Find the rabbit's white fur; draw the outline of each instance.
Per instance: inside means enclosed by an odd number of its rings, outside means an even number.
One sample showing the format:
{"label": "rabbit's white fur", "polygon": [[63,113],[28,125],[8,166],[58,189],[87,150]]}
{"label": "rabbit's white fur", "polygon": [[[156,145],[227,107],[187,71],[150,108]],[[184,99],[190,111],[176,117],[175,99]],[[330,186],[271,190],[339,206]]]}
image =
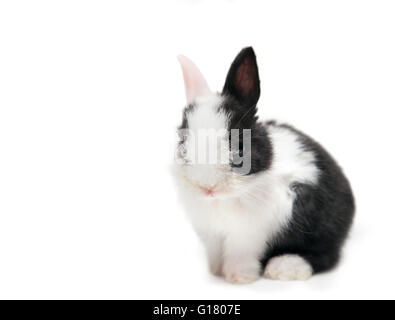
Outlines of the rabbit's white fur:
{"label": "rabbit's white fur", "polygon": [[312,276],[313,270],[310,264],[304,259],[301,256],[293,254],[285,254],[271,258],[265,268],[264,275],[267,278],[275,280],[305,280]]}
{"label": "rabbit's white fur", "polygon": [[[265,251],[265,243],[277,233],[289,220],[291,216],[294,195],[289,187],[291,182],[316,183],[319,175],[318,169],[314,164],[314,154],[303,149],[295,134],[288,128],[268,125],[268,132],[272,142],[273,152],[272,164],[269,169],[255,175],[247,176],[241,176],[232,172],[229,165],[195,165],[191,166],[175,165],[178,189],[181,194],[180,198],[197,233],[205,244],[211,272],[218,275],[222,273],[227,281],[235,283],[246,283],[256,280],[260,274],[260,259]],[[194,130],[204,128],[227,129],[226,117],[216,111],[221,101],[219,96],[213,94],[197,100],[194,110],[188,116],[189,129]],[[208,184],[220,186],[219,191],[214,197],[205,195],[199,186]]]}

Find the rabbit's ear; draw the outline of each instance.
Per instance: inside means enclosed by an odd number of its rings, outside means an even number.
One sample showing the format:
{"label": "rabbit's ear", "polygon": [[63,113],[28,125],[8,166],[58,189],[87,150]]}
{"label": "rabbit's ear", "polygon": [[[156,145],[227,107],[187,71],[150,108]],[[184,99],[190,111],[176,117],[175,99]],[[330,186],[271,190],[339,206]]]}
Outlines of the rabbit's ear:
{"label": "rabbit's ear", "polygon": [[189,59],[182,55],[178,55],[178,59],[181,65],[184,79],[185,89],[187,101],[189,103],[193,102],[195,98],[206,94],[210,92],[208,85],[205,79],[199,70],[193,62]]}
{"label": "rabbit's ear", "polygon": [[257,104],[260,94],[260,83],[256,57],[252,47],[248,47],[243,49],[242,49],[233,62],[228,73],[223,90],[223,94],[230,95],[234,97],[247,107],[251,107]]}

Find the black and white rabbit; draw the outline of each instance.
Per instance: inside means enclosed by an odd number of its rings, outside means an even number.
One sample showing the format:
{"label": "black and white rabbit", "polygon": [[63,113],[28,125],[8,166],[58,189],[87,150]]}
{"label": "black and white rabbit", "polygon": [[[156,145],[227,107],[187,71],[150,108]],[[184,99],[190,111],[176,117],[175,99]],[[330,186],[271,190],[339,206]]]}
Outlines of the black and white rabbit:
{"label": "black and white rabbit", "polygon": [[[187,105],[184,110],[175,168],[176,179],[182,202],[197,233],[205,245],[211,272],[233,283],[247,283],[257,280],[261,274],[270,279],[291,280],[306,280],[314,273],[325,271],[335,266],[339,259],[341,248],[352,223],[354,212],[354,199],[349,183],[336,162],[321,145],[291,126],[274,122],[258,122],[256,106],[260,95],[260,83],[256,59],[253,49],[249,46],[240,52],[230,67],[222,93],[215,93],[210,90],[203,76],[194,64],[184,56],[179,56],[185,82]],[[216,137],[227,143],[215,147],[226,160],[221,162],[200,163],[194,160],[201,152],[194,141],[201,130],[213,130],[221,133]],[[248,172],[240,172],[240,163],[234,164],[233,144],[229,142],[231,129],[250,131],[250,154]],[[240,134],[239,157],[245,150],[246,138]]]}

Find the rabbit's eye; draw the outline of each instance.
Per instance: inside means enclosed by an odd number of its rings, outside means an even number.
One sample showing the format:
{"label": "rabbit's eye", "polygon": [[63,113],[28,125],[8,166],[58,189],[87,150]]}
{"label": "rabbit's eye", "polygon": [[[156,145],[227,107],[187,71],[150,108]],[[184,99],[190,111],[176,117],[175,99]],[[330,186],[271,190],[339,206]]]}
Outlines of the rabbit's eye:
{"label": "rabbit's eye", "polygon": [[185,156],[186,154],[186,149],[184,143],[180,141],[180,142],[177,149],[179,157],[180,156]]}
{"label": "rabbit's eye", "polygon": [[230,161],[233,162],[233,161],[239,154],[240,153],[236,150],[232,150],[230,153]]}
{"label": "rabbit's eye", "polygon": [[187,153],[187,151],[183,143],[180,147],[180,154],[182,157],[186,157]]}
{"label": "rabbit's eye", "polygon": [[230,165],[233,167],[241,167],[242,163],[243,153],[243,147],[242,143],[232,147],[230,154]]}
{"label": "rabbit's eye", "polygon": [[183,165],[184,164],[188,164],[189,162],[189,160],[187,158],[187,150],[184,144],[182,143],[180,143],[177,149],[177,155],[178,159],[182,160]]}

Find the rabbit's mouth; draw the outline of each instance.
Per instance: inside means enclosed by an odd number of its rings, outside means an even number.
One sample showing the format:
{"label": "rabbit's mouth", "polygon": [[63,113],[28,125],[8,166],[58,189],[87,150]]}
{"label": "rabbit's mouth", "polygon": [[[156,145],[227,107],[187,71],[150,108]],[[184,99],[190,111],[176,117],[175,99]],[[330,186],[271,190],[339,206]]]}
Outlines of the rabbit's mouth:
{"label": "rabbit's mouth", "polygon": [[207,186],[197,185],[197,187],[204,196],[210,198],[215,198],[219,196],[223,190],[219,184],[215,184],[217,185],[213,185]]}
{"label": "rabbit's mouth", "polygon": [[217,181],[213,183],[205,183],[201,181],[197,181],[193,179],[186,174],[185,175],[184,173],[183,178],[192,189],[203,198],[208,199],[214,199],[222,197],[226,194],[228,189],[226,181]]}
{"label": "rabbit's mouth", "polygon": [[214,196],[216,192],[216,191],[215,187],[206,187],[198,186],[202,192],[206,195],[210,197],[214,197]]}

